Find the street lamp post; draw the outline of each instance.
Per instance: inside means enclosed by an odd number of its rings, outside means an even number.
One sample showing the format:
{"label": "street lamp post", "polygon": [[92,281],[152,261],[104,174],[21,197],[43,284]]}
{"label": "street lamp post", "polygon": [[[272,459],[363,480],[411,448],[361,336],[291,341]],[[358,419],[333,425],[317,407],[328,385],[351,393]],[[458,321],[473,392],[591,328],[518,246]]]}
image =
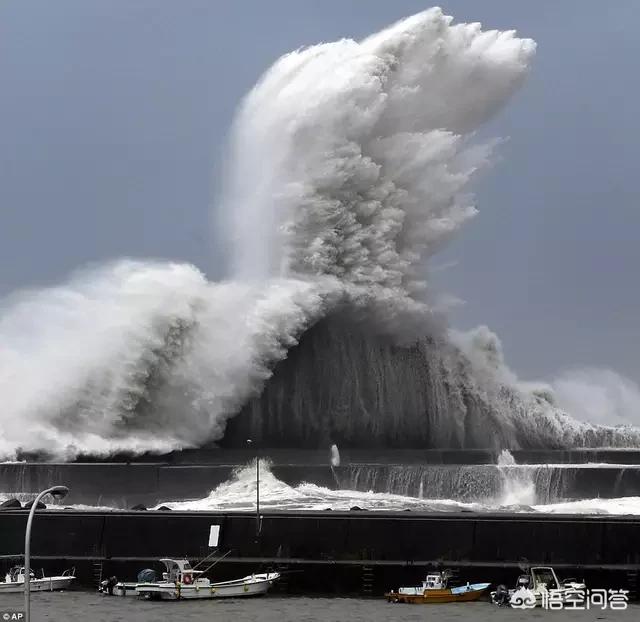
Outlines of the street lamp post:
{"label": "street lamp post", "polygon": [[54,486],[39,493],[32,504],[28,518],[25,535],[25,549],[24,572],[24,594],[25,616],[25,622],[30,622],[30,542],[32,523],[37,506],[41,499],[48,494],[51,494],[54,498],[59,499],[64,498],[68,492],[68,488],[64,486]]}
{"label": "street lamp post", "polygon": [[[260,487],[259,456],[256,446],[256,541],[258,540],[260,533],[260,495],[259,493]],[[247,439],[247,444],[251,447],[253,443],[252,439]]]}

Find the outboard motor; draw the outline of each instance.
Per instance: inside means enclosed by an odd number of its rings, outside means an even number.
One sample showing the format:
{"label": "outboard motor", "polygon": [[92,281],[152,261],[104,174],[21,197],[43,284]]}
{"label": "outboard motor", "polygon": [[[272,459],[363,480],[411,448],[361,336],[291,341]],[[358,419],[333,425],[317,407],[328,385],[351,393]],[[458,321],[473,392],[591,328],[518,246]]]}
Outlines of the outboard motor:
{"label": "outboard motor", "polygon": [[113,591],[115,586],[118,582],[117,576],[113,576],[108,579],[104,580],[100,583],[99,592],[106,593],[111,596],[113,595]]}
{"label": "outboard motor", "polygon": [[510,597],[508,588],[503,584],[498,586],[495,592],[494,597],[494,603],[500,606],[504,606],[509,605],[510,601]]}

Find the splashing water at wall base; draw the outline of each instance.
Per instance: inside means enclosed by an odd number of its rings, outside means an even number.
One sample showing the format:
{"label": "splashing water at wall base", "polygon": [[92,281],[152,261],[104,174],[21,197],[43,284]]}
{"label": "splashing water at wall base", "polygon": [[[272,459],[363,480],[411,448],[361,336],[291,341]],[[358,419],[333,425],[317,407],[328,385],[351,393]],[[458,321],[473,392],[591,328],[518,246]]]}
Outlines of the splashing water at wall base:
{"label": "splashing water at wall base", "polygon": [[502,505],[534,505],[536,502],[536,487],[530,469],[522,470],[517,469],[516,462],[512,454],[507,450],[503,450],[500,455],[498,461],[498,468],[503,478],[503,491],[501,501]]}
{"label": "splashing water at wall base", "polygon": [[[461,500],[457,498],[434,498],[413,496],[396,492],[376,492],[372,490],[357,490],[347,487],[335,490],[309,483],[302,483],[296,486],[290,486],[275,478],[268,463],[261,461],[260,504],[263,510],[349,510],[354,507],[372,511],[395,511],[406,510],[432,512],[489,511],[602,514],[640,514],[640,497],[630,497],[607,499],[592,499],[538,503],[530,505],[523,503],[512,504],[508,499],[478,495],[479,501]],[[206,498],[188,501],[166,501],[160,504],[176,510],[203,511],[219,510],[224,511],[255,510],[255,466],[249,465],[238,469],[231,480],[219,486]]]}

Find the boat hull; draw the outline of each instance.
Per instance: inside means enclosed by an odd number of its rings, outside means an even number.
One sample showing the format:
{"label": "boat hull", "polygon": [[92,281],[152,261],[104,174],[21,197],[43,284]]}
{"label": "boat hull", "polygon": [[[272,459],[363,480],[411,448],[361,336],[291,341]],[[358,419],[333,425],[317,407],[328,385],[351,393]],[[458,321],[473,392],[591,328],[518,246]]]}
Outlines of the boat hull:
{"label": "boat hull", "polygon": [[388,601],[396,603],[417,604],[431,604],[461,602],[469,602],[478,600],[486,590],[489,584],[482,587],[465,589],[455,588],[453,590],[448,588],[442,589],[428,589],[421,593],[412,594],[400,592],[390,592],[385,595]]}
{"label": "boat hull", "polygon": [[[160,600],[181,600],[231,598],[258,596],[266,594],[272,585],[279,577],[278,572],[259,575],[252,575],[239,579],[225,582],[211,583],[207,580],[198,580],[192,584],[166,582],[135,584],[135,593],[144,598]],[[114,588],[114,594],[125,596],[132,595],[130,587],[116,591]],[[129,586],[132,584],[123,584]]]}
{"label": "boat hull", "polygon": [[[71,576],[65,576],[63,577],[52,577],[44,579],[32,579],[30,582],[30,592],[53,591],[68,589],[75,577]],[[0,582],[0,594],[9,593],[24,593],[24,582],[9,583],[5,582]]]}
{"label": "boat hull", "polygon": [[110,595],[122,597],[137,597],[138,593],[136,589],[139,583],[125,583],[119,582],[114,586],[111,595],[109,592],[108,588],[104,587],[99,589],[99,592],[103,595]]}

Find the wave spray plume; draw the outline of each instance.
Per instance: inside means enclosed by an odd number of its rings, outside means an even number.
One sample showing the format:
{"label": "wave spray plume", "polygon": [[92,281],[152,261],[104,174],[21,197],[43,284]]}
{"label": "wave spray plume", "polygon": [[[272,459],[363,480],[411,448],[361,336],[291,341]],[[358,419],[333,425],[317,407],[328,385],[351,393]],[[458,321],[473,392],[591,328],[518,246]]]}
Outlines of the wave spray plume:
{"label": "wave spray plume", "polygon": [[[218,207],[220,233],[228,240],[230,273],[226,282],[210,283],[196,267],[182,264],[122,261],[76,274],[67,284],[40,291],[16,293],[0,303],[0,394],[3,400],[0,454],[10,457],[25,451],[45,451],[69,458],[80,453],[107,454],[116,451],[157,451],[196,446],[223,438],[229,419],[255,401],[277,366],[311,328],[348,313],[366,331],[405,344],[427,335],[408,358],[394,344],[393,357],[384,362],[378,345],[365,345],[374,365],[393,379],[396,360],[413,361],[417,392],[423,384],[425,370],[436,370],[438,391],[413,402],[411,417],[423,416],[432,431],[425,442],[462,445],[498,442],[507,446],[542,443],[565,445],[603,442],[622,445],[638,439],[633,433],[572,423],[560,431],[570,419],[539,398],[512,386],[476,362],[477,338],[468,353],[462,353],[464,338],[449,339],[426,280],[428,261],[476,212],[468,187],[474,173],[488,163],[493,145],[474,142],[474,131],[503,106],[522,82],[536,47],[532,40],[518,38],[514,32],[483,31],[479,24],[455,24],[437,8],[404,20],[360,42],[345,40],[301,49],[278,59],[244,100],[234,123],[224,195]],[[451,410],[435,419],[428,417],[434,399]],[[475,418],[473,429],[489,428],[484,437],[460,431]],[[347,360],[354,362],[355,345],[346,339]],[[337,409],[330,417],[350,418],[351,412]],[[374,424],[383,439],[385,421]],[[302,420],[307,414],[299,407],[295,416]]]}

